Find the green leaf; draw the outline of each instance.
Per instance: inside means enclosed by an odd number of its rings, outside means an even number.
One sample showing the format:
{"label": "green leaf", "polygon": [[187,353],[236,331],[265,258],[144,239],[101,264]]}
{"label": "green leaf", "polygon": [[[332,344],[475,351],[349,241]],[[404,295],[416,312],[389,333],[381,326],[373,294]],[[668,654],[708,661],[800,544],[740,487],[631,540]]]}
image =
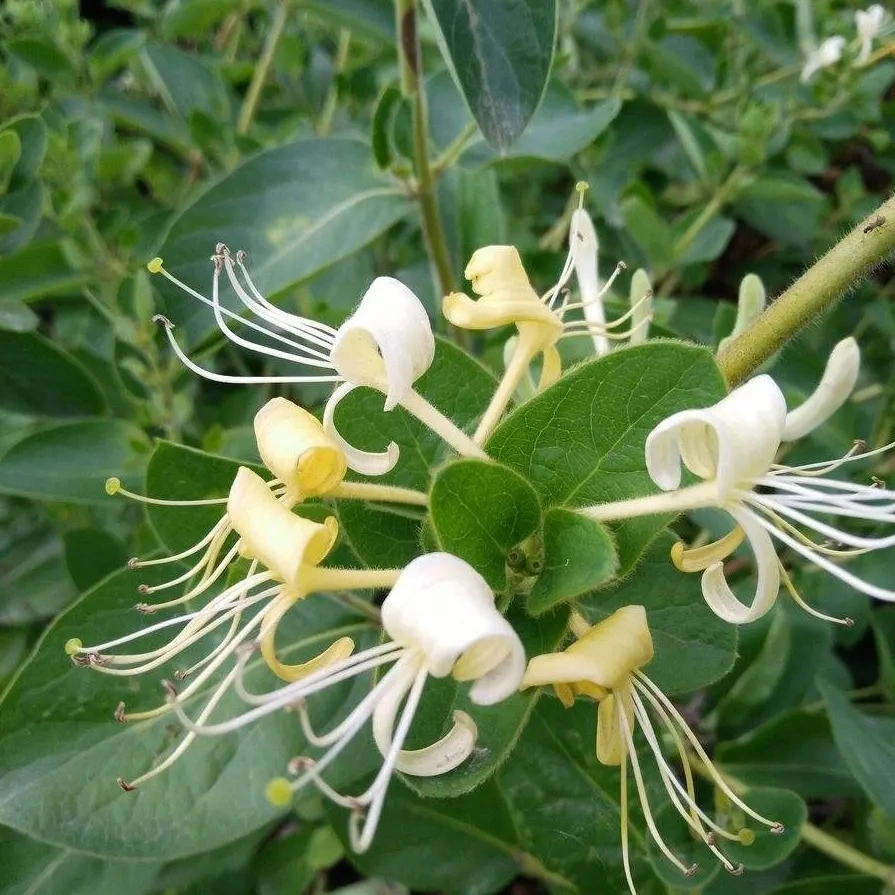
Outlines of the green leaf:
{"label": "green leaf", "polygon": [[[681,265],[713,261],[723,253],[735,232],[736,226],[733,220],[724,216],[716,215],[703,225],[694,238],[687,243],[679,260]],[[701,213],[701,208],[681,217],[676,223],[677,230],[682,234],[686,233],[689,226],[696,221]]]}
{"label": "green leaf", "polygon": [[47,145],[47,137],[46,126],[41,117],[35,114],[23,114],[3,122],[0,128],[4,132],[8,130],[13,132],[18,136],[20,148],[20,154],[12,176],[12,183],[19,185],[23,185],[34,178],[37,174],[45,156]]}
{"label": "green leaf", "polygon": [[673,232],[670,226],[658,213],[653,205],[638,193],[630,193],[621,200],[620,210],[627,232],[640,249],[647,266],[653,269],[666,268],[671,265],[674,259],[674,245]]}
{"label": "green leaf", "polygon": [[[278,816],[263,795],[265,780],[283,773],[287,760],[307,747],[293,719],[283,712],[224,737],[199,737],[163,776],[130,793],[120,792],[114,778],[131,779],[150,768],[183,734],[169,716],[124,724],[112,720],[117,701],[124,699],[131,711],[150,709],[164,701],[160,681],[173,673],[170,666],[126,680],[73,666],[63,650],[69,638],[80,637],[86,644],[104,642],[147,624],[133,608],[138,580],[152,585],[172,576],[171,568],[149,568],[115,574],[87,593],[49,626],[30,658],[4,695],[0,707],[0,822],[48,843],[108,857],[154,860],[185,857],[226,845],[270,824]],[[290,661],[318,653],[341,635],[351,636],[367,646],[370,628],[332,601],[322,598],[299,602],[284,622],[281,654]],[[314,712],[338,720],[347,705],[356,703],[370,682],[360,680],[346,691],[330,690],[315,697]],[[333,785],[345,787],[347,770],[355,776],[369,772],[370,752],[355,752]],[[270,676],[256,659],[249,666],[248,688],[260,690],[270,685]],[[244,710],[244,703],[229,693],[215,712],[222,719]],[[207,642],[179,660],[189,665],[208,652]],[[204,703],[215,683],[214,678],[196,698]],[[198,713],[198,705],[190,698],[185,707],[192,716]]]}
{"label": "green leaf", "polygon": [[748,224],[764,234],[788,246],[808,244],[815,237],[827,199],[806,179],[783,173],[766,173],[741,189],[734,204],[736,211]]}
{"label": "green leaf", "polygon": [[788,787],[804,798],[827,798],[859,795],[860,790],[838,751],[833,739],[829,721],[823,714],[795,709],[783,713],[736,740],[720,743],[715,752],[717,763],[729,774],[750,784]]}
{"label": "green leaf", "polygon": [[61,848],[29,838],[8,828],[0,828],[0,864],[4,869],[4,877],[0,882],[0,895],[55,895],[60,892],[69,895],[120,895],[124,891],[130,895],[142,895],[155,891],[155,882],[162,865],[153,861],[108,861],[67,848]]}
{"label": "green leaf", "polygon": [[90,373],[77,361],[50,341],[35,333],[20,333],[0,330],[0,409],[27,415],[57,417],[79,417],[103,414],[105,403],[98,385]]}
{"label": "green leaf", "polygon": [[[217,241],[225,241],[234,249],[247,250],[252,278],[260,290],[270,297],[328,267],[369,242],[410,210],[409,200],[393,182],[373,171],[367,146],[359,141],[341,138],[301,140],[254,155],[204,192],[196,201],[185,206],[169,230],[162,252],[167,269],[201,292],[212,277],[208,257]],[[213,329],[213,317],[207,307],[165,287],[165,295],[174,295],[171,314],[176,323],[196,319],[196,335]]]}
{"label": "green leaf", "polygon": [[747,789],[742,798],[753,810],[771,820],[784,825],[784,832],[775,835],[767,828],[753,820],[735,806],[728,806],[729,816],[721,825],[731,829],[747,827],[755,833],[755,840],[749,847],[737,842],[725,842],[722,849],[735,863],[740,862],[749,870],[763,870],[780,863],[799,846],[801,828],[807,819],[807,808],[803,800],[795,793],[788,790],[768,787],[756,787]]}
{"label": "green leaf", "polygon": [[56,614],[78,595],[68,575],[63,554],[63,546],[57,534],[45,523],[27,531],[23,536],[12,543],[5,541],[0,572],[0,625],[21,625],[47,620]]}
{"label": "green leaf", "polygon": [[5,129],[0,132],[0,194],[5,193],[14,170],[21,156],[21,141],[15,130]]}
{"label": "green leaf", "polygon": [[47,298],[51,295],[76,289],[87,281],[87,276],[73,269],[59,241],[55,240],[51,242],[33,242],[12,254],[0,256],[0,281],[3,285],[3,300],[29,301]]}
{"label": "green leaf", "polygon": [[72,64],[62,51],[50,39],[43,37],[28,37],[7,41],[7,48],[10,53],[35,69],[40,75],[51,80],[62,78],[73,74]]}
{"label": "green leaf", "polygon": [[22,249],[34,236],[39,226],[45,200],[45,191],[43,185],[36,179],[4,195],[0,195],[0,214],[17,220],[17,225],[11,229],[7,226],[0,238],[0,254],[8,254]]}
{"label": "green leaf", "polygon": [[29,637],[26,628],[0,628],[0,685],[4,685],[8,679],[15,671],[27,654]]}
{"label": "green leaf", "polygon": [[502,590],[506,585],[506,553],[535,531],[542,519],[537,495],[528,483],[517,473],[495,463],[473,459],[462,459],[446,465],[435,476],[430,493],[430,515],[439,541],[443,549],[465,560],[478,570],[494,590]]}
{"label": "green leaf", "polygon": [[162,33],[166,39],[190,38],[197,34],[202,34],[213,28],[229,13],[238,6],[237,0],[174,0],[165,6],[161,21]]}
{"label": "green leaf", "polygon": [[[383,397],[380,392],[362,388],[351,392],[337,407],[335,421],[337,429],[348,442],[364,450],[381,451],[393,440],[400,448],[400,460],[393,471],[377,479],[381,483],[428,491],[433,468],[452,455],[452,451],[424,424],[412,417],[399,407],[387,413],[383,413]],[[462,429],[471,429],[486,407],[496,386],[493,376],[476,360],[452,343],[438,338],[434,362],[427,372],[416,384],[417,391]],[[420,517],[399,508],[342,500],[337,503],[339,517],[349,542],[364,562],[371,566],[383,566],[385,557],[401,566],[420,553]]]}
{"label": "green leaf", "polygon": [[545,88],[551,65],[557,25],[556,0],[486,0],[474,7],[459,0],[426,0],[427,11],[436,27],[436,35],[444,58],[484,136],[495,149],[502,152],[522,133],[538,106]]}
{"label": "green leaf", "polygon": [[72,579],[79,591],[84,591],[95,585],[109,574],[122,568],[126,564],[127,556],[121,543],[106,531],[98,528],[81,528],[66,532],[63,538],[65,549],[65,562]]}
{"label": "green leaf", "polygon": [[402,98],[399,88],[393,84],[389,84],[381,91],[374,108],[371,121],[371,146],[374,158],[379,168],[384,170],[388,168],[393,161],[392,130],[396,113]]}
{"label": "green leaf", "polygon": [[[491,776],[513,751],[540,695],[538,687],[514,694],[502,702],[491,706],[475,705],[468,697],[468,686],[448,678],[440,681],[430,681],[427,690],[427,700],[418,713],[412,732],[417,741],[409,743],[411,748],[433,742],[442,736],[451,722],[454,711],[461,710],[473,718],[478,728],[476,747],[472,755],[455,770],[437,777],[425,778],[405,777],[405,783],[425,797],[453,797],[469,792]],[[561,609],[536,622],[514,607],[506,616],[522,641],[527,657],[554,651],[565,635],[568,614]]]}
{"label": "green leaf", "polygon": [[103,32],[90,46],[88,61],[97,81],[103,81],[129,62],[146,43],[146,33],[138,29],[122,28],[115,28]]}
{"label": "green leaf", "polygon": [[[488,895],[509,883],[518,872],[518,854],[513,827],[496,785],[488,783],[465,795],[450,799],[418,798],[397,783],[390,789],[374,841],[367,852],[352,856],[352,860],[364,873],[398,881],[417,890],[463,892],[473,895]],[[330,809],[330,814],[337,830],[346,842],[344,812]]]}
{"label": "green leaf", "polygon": [[544,567],[526,602],[526,609],[534,615],[539,615],[561,602],[566,602],[600,586],[612,577],[618,566],[618,559],[611,536],[602,524],[561,507],[553,507],[545,514],[543,531],[544,549]]}
{"label": "green leaf", "polygon": [[[512,757],[498,772],[497,781],[515,822],[520,845],[540,861],[550,871],[571,882],[582,895],[627,891],[620,857],[619,770],[598,764],[595,753],[596,704],[582,700],[567,710],[555,699],[546,697],[541,700]],[[654,878],[645,857],[644,833],[632,824],[629,839],[635,885],[638,892],[646,892]]]}
{"label": "green leaf", "polygon": [[835,742],[846,764],[871,801],[891,818],[895,818],[895,781],[890,772],[895,760],[895,720],[888,718],[874,718],[860,712],[851,705],[844,693],[819,678],[817,685],[826,703]]}
{"label": "green leaf", "polygon": [[806,879],[784,885],[774,889],[767,895],[880,895],[880,881],[874,878],[844,874],[833,876],[826,876]]}
{"label": "green leaf", "polygon": [[145,434],[131,423],[117,420],[86,420],[44,428],[14,444],[0,459],[0,492],[39,499],[65,501],[77,503],[99,503],[108,499],[103,487],[107,477],[116,476],[126,482],[134,482],[148,459],[149,445]]}
{"label": "green leaf", "polygon": [[8,301],[0,298],[0,329],[15,332],[27,332],[35,330],[39,324],[39,317],[26,305],[18,300]]}
{"label": "green leaf", "polygon": [[217,74],[196,55],[182,51],[173,46],[151,43],[142,48],[141,58],[152,81],[168,110],[186,120],[194,110],[198,109],[219,120],[226,121],[230,119],[230,101],[223,83]]}
{"label": "green leaf", "polygon": [[715,682],[731,669],[736,655],[737,637],[736,628],[722,621],[707,606],[702,596],[699,576],[680,573],[673,568],[668,557],[674,539],[666,533],[659,536],[645,553],[641,562],[629,577],[590,596],[579,605],[588,620],[596,622],[623,606],[637,604],[645,606],[655,649],[655,658],[644,670],[667,693],[691,691]]}
{"label": "green leaf", "polygon": [[[492,436],[487,445],[488,455],[523,474],[537,489],[544,505],[584,506],[644,495],[656,490],[645,469],[643,450],[646,437],[655,425],[679,409],[710,406],[724,395],[724,384],[708,349],[657,340],[649,344],[620,350],[573,368],[552,386],[510,414]],[[613,525],[622,575],[629,571],[644,548],[668,520],[669,516],[652,516]]]}

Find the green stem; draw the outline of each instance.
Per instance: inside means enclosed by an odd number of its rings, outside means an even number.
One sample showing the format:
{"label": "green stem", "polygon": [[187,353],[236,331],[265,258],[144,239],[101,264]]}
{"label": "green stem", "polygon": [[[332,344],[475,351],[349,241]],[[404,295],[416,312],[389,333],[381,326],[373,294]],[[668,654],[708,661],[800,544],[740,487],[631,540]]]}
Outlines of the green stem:
{"label": "green stem", "polygon": [[674,248],[675,256],[679,258],[687,251],[701,231],[724,206],[740,186],[747,175],[747,169],[739,165],[732,170],[730,174],[717,190],[698,216],[677,241]]}
{"label": "green stem", "polygon": [[261,56],[255,68],[238,118],[236,130],[237,134],[245,134],[249,129],[255,114],[262,90],[265,83],[279,43],[283,35],[291,7],[291,0],[283,0],[278,7],[274,21],[266,39]]}
{"label": "green stem", "polygon": [[620,99],[624,93],[630,73],[636,59],[640,43],[644,35],[649,4],[649,0],[640,0],[632,28],[631,37],[625,49],[624,57],[614,82],[611,94],[612,98]]}
{"label": "green stem", "polygon": [[895,882],[895,869],[891,866],[879,861],[838,839],[809,822],[805,822],[800,831],[800,837],[803,841],[842,864],[852,868],[860,873],[877,878],[888,883]]}
{"label": "green stem", "polygon": [[862,279],[895,248],[895,198],[891,198],[856,227],[805,273],[763,312],[751,327],[731,341],[718,356],[718,364],[728,383],[734,386],[746,378],[804,328],[817,315],[831,307],[846,292]]}
{"label": "green stem", "polygon": [[439,176],[458,160],[460,156],[466,148],[470,139],[476,134],[478,127],[474,121],[468,123],[454,139],[432,163],[431,167],[435,177]]}
{"label": "green stem", "polygon": [[412,99],[412,119],[414,164],[418,183],[417,194],[420,204],[424,237],[437,277],[439,291],[445,296],[454,290],[453,271],[438,207],[435,178],[429,156],[428,139],[428,116],[425,92],[420,77],[420,49],[417,21],[416,0],[395,0],[396,28],[398,36],[398,52],[401,87],[403,95]]}
{"label": "green stem", "polygon": [[344,28],[340,30],[338,43],[333,65],[333,79],[323,108],[318,119],[316,130],[319,135],[325,135],[329,133],[337,106],[339,91],[339,78],[347,63],[351,37],[351,33],[349,29]]}

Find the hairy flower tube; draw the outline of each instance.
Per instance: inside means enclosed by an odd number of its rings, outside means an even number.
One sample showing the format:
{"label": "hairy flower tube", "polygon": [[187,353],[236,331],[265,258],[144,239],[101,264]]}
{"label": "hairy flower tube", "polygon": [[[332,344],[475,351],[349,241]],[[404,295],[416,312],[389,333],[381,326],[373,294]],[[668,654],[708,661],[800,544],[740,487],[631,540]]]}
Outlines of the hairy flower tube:
{"label": "hairy flower tube", "polygon": [[[617,331],[617,327],[631,318],[632,310],[611,323],[597,322],[596,318],[574,319],[565,317],[569,311],[600,307],[596,316],[603,316],[601,300],[625,265],[620,263],[609,279],[601,288],[598,281],[596,235],[591,220],[581,208],[573,216],[569,252],[558,282],[541,297],[531,285],[517,249],[512,246],[486,246],[474,252],[464,272],[478,298],[474,300],[462,293],[452,293],[444,298],[442,307],[445,317],[456,326],[466,329],[483,330],[514,324],[519,333],[503,378],[475,433],[475,441],[483,443],[500,419],[517,386],[527,373],[531,362],[540,355],[542,360],[538,389],[544,389],[561,375],[561,360],[556,344],[562,338],[598,335],[604,340],[625,338],[631,336],[631,330]],[[576,269],[583,297],[577,302],[569,302],[565,286]]]}
{"label": "hairy flower tube", "polygon": [[[623,865],[630,893],[636,895],[630,864],[628,836],[628,768],[630,764],[647,829],[664,856],[686,876],[691,876],[698,866],[685,864],[669,847],[656,824],[635,743],[635,732],[639,728],[657,765],[666,794],[679,815],[729,872],[740,875],[743,865],[734,865],[717,845],[718,838],[748,844],[754,840],[754,833],[748,829],[732,832],[723,828],[697,804],[690,750],[696,754],[718,788],[747,815],[777,834],[783,831],[783,826],[756,813],[734,793],[714,766],[698,739],[671,701],[641,670],[653,659],[653,645],[644,606],[625,606],[592,627],[580,616],[573,616],[573,629],[578,640],[562,652],[538,656],[530,659],[521,687],[553,684],[556,694],[568,709],[580,694],[598,701],[596,753],[601,764],[620,768],[620,819]],[[680,781],[663,753],[659,735],[662,731],[670,737],[684,772],[684,783]],[[650,713],[660,722],[658,734]]]}
{"label": "hairy flower tube", "polygon": [[[202,714],[193,722],[181,707],[182,697],[171,696],[171,702],[192,734],[216,735],[229,733],[281,709],[297,708],[309,743],[326,749],[320,759],[297,758],[289,765],[294,779],[276,778],[267,785],[267,797],[277,805],[288,806],[294,793],[312,782],[324,795],[351,811],[349,827],[351,845],[358,853],[368,848],[374,836],[392,775],[396,769],[414,776],[437,776],[458,767],[472,753],[477,733],[474,721],[463,712],[454,712],[452,729],[438,741],[421,749],[407,750],[403,748],[429,676],[471,682],[470,697],[475,704],[491,706],[517,691],[525,668],[525,653],[517,634],[496,608],[494,595],[484,579],[468,564],[447,552],[418,556],[401,572],[382,606],[382,624],[388,640],[268,693],[250,693],[238,677],[239,695],[254,706],[236,718],[210,725]],[[372,783],[361,793],[350,797],[340,794],[321,776],[371,718],[374,741],[384,760]],[[344,720],[322,735],[313,731],[304,700],[338,683],[384,665],[392,665]]]}
{"label": "hairy flower tube", "polygon": [[[392,441],[384,452],[364,452],[348,444],[334,428],[335,407],[351,390],[362,385],[382,392],[385,396],[384,411],[389,411],[400,405],[431,428],[461,454],[481,457],[481,450],[470,438],[414,390],[414,384],[428,369],[434,357],[435,341],[427,315],[417,296],[401,282],[391,277],[378,277],[371,283],[355,311],[338,329],[279,309],[260,294],[247,270],[245,251],[233,255],[225,244],[219,242],[213,256],[212,298],[207,298],[168,272],[159,257],[148,264],[149,271],[158,273],[191,296],[211,307],[219,330],[228,340],[255,353],[283,360],[317,371],[287,376],[248,376],[219,374],[201,367],[191,360],[176,339],[172,322],[159,314],[155,319],[163,324],[169,342],[177,357],[194,373],[217,382],[244,384],[294,384],[312,382],[338,383],[324,410],[324,426],[340,445],[351,468],[366,475],[380,475],[392,469],[398,460],[398,446]],[[220,280],[223,273],[248,314],[245,318],[221,305]],[[265,342],[249,340],[232,328],[231,324],[249,328],[263,337]]]}
{"label": "hairy flower tube", "polygon": [[[672,557],[680,570],[702,572],[702,594],[717,616],[738,625],[763,616],[775,602],[782,582],[800,606],[817,617],[850,625],[850,620],[823,615],[804,603],[778,559],[774,539],[825,571],[865,594],[885,600],[895,600],[895,591],[866,582],[839,563],[851,557],[895,544],[895,534],[872,536],[853,533],[816,517],[836,517],[878,525],[895,523],[895,492],[875,484],[858,484],[832,478],[828,475],[850,462],[878,455],[893,446],[860,453],[857,447],[840,459],[789,467],[774,461],[782,442],[798,440],[828,419],[848,398],[856,382],[860,360],[857,343],[849,337],[835,346],[817,389],[803,404],[789,412],[781,390],[769,375],[755,377],[709,408],[680,411],[662,422],[648,435],[645,447],[646,465],[653,482],[668,493],[587,508],[580,512],[602,521],[666,512],[678,512],[711,506],[727,511],[737,526],[717,543],[688,551],[677,545]],[[757,564],[757,584],[751,604],[741,602],[726,582],[723,561],[746,537]],[[682,466],[702,480],[698,484],[681,487]]]}
{"label": "hairy flower tube", "polygon": [[[221,522],[238,535],[238,541],[220,560],[222,523],[212,529],[206,561],[170,583],[143,590],[150,593],[199,575],[198,581],[179,598],[151,607],[155,610],[174,606],[206,596],[238,554],[250,561],[245,577],[216,594],[200,609],[152,624],[132,633],[107,642],[86,646],[76,638],[66,643],[66,651],[76,663],[113,676],[142,675],[178,658],[184,651],[226,625],[225,632],[199,662],[174,674],[178,679],[193,678],[180,694],[182,700],[199,694],[207,681],[249,640],[260,640],[262,655],[272,671],[284,680],[296,680],[349,656],[355,646],[351,638],[341,637],[316,657],[300,664],[285,664],[278,658],[275,643],[277,626],[289,608],[315,591],[334,591],[389,586],[397,579],[398,570],[353,570],[318,568],[334,544],[339,528],[333,516],[319,524],[294,514],[260,477],[247,468],[240,468],[227,499],[227,514]],[[186,750],[196,736],[189,732],[163,761],[133,781],[118,780],[123,789],[130,790],[168,769]],[[136,653],[116,653],[117,648],[170,628],[178,628],[176,635],[158,648]],[[235,664],[205,701],[199,719],[206,721],[233,685],[239,667]],[[117,721],[130,721],[156,717],[171,710],[167,702],[155,709],[127,714],[123,702],[116,711]]]}

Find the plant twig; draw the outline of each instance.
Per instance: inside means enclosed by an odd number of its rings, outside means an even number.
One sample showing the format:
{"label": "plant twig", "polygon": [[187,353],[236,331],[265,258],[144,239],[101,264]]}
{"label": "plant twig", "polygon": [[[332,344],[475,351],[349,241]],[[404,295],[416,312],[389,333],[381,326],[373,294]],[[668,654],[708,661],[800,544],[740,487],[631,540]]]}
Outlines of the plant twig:
{"label": "plant twig", "polygon": [[282,0],[277,9],[276,16],[266,39],[261,56],[255,68],[238,118],[236,130],[237,134],[244,134],[249,130],[257,108],[258,103],[278,46],[283,34],[291,7],[291,0]]}
{"label": "plant twig", "polygon": [[895,198],[890,198],[855,228],[794,283],[759,316],[753,325],[730,342],[718,356],[718,364],[729,384],[736,385],[747,377],[806,326],[815,316],[833,306],[845,293],[862,279],[895,248]]}

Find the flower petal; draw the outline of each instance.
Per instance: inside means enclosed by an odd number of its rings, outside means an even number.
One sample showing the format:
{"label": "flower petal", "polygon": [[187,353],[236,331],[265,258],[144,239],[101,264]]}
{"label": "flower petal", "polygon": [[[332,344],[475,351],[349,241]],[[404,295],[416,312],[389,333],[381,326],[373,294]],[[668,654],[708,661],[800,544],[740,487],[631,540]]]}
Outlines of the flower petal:
{"label": "flower petal", "polygon": [[771,537],[748,509],[726,506],[727,510],[745,533],[755,559],[757,570],[757,578],[754,597],[750,605],[743,604],[733,593],[726,581],[723,562],[714,563],[705,570],[701,579],[703,595],[708,605],[717,616],[732,624],[744,624],[757,620],[770,610],[778,596],[780,585],[779,561]]}
{"label": "flower petal", "polygon": [[259,452],[266,467],[285,484],[290,495],[297,499],[327,494],[343,480],[347,467],[345,455],[337,444],[327,434],[322,424],[311,413],[281,396],[267,402],[254,417],[254,429]]}
{"label": "flower petal", "polygon": [[786,417],[783,435],[783,441],[792,441],[800,438],[820,426],[842,406],[852,393],[859,373],[860,365],[860,351],[854,338],[849,337],[837,343],[830,355],[820,382],[812,394],[798,407],[788,413]]}
{"label": "flower petal", "polygon": [[[473,751],[477,736],[477,727],[473,719],[465,712],[455,711],[453,715],[453,724],[449,732],[435,742],[423,748],[400,751],[395,765],[397,769],[412,776],[431,777],[449,772],[464,762]],[[385,756],[391,747],[394,728],[398,711],[406,693],[406,689],[392,688],[379,701],[374,711],[372,724],[374,739],[381,754]]]}
{"label": "flower petal", "polygon": [[[590,216],[583,208],[577,208],[572,215],[569,234],[569,241],[585,319],[590,323],[599,326],[606,325],[605,311],[600,291],[598,267],[598,255],[599,243],[596,231]],[[610,349],[609,341],[604,335],[594,334],[592,337],[596,353],[600,355],[606,354]]]}
{"label": "flower petal", "polygon": [[430,323],[424,307],[412,290],[394,278],[380,277],[374,280],[363,297],[356,311],[339,327],[331,353],[331,359],[337,371],[350,383],[376,388],[386,393],[385,410],[392,410],[411,389],[414,383],[430,366],[434,357],[435,343]]}
{"label": "flower petal", "polygon": [[423,652],[430,673],[437,678],[453,674],[456,679],[474,681],[470,691],[471,701],[485,705],[500,701],[517,690],[525,670],[524,648],[514,630],[494,605],[494,594],[481,575],[465,562],[447,553],[433,553],[416,558],[404,569],[382,606],[383,627],[396,643]]}
{"label": "flower petal", "polygon": [[258,560],[278,579],[295,589],[300,589],[299,575],[303,566],[319,564],[332,548],[338,533],[338,524],[333,516],[328,516],[324,523],[317,523],[294,514],[273,496],[267,484],[256,474],[245,467],[240,467],[229,493],[227,511],[233,527],[240,536],[240,553],[247,558]]}
{"label": "flower petal", "polygon": [[645,458],[648,472],[655,483],[664,490],[673,490],[681,485],[681,463],[701,478],[717,481],[719,498],[724,499],[733,488],[767,473],[779,447],[786,417],[785,400],[779,388],[769,376],[763,375],[751,379],[710,408],[680,411],[658,424],[647,437],[645,448]]}
{"label": "flower petal", "polygon": [[352,470],[371,476],[383,475],[393,469],[399,458],[399,446],[394,442],[390,442],[385,452],[369,452],[353,447],[336,430],[334,420],[335,408],[344,397],[356,387],[351,383],[345,383],[334,390],[325,407],[323,419],[323,425],[327,435],[337,443],[346,458],[347,464]]}

